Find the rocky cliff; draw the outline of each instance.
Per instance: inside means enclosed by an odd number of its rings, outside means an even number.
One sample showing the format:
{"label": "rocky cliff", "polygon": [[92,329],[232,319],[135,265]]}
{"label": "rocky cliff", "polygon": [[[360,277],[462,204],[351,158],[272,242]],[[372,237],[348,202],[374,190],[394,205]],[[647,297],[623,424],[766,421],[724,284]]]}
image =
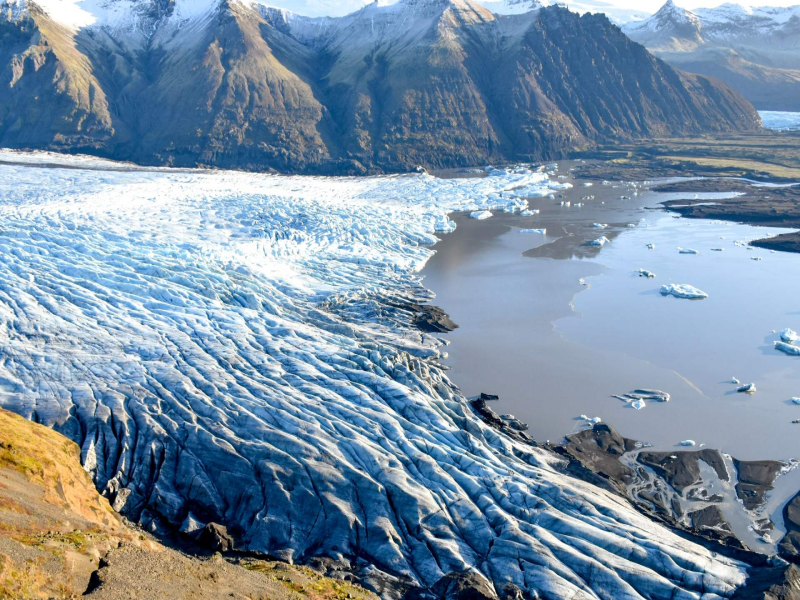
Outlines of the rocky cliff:
{"label": "rocky cliff", "polygon": [[65,1],[55,10],[49,0],[7,0],[0,12],[0,79],[9,89],[0,99],[0,146],[89,153],[147,164],[222,167],[290,172],[357,172],[480,164],[494,161],[547,159],[606,140],[678,133],[755,130],[761,125],[752,107],[738,94],[710,78],[682,73],[655,58],[600,15],[578,15],[556,6],[501,17],[468,0],[404,0],[392,6],[370,5],[347,17],[311,19],[236,0],[179,0],[169,3],[114,0],[90,9]]}

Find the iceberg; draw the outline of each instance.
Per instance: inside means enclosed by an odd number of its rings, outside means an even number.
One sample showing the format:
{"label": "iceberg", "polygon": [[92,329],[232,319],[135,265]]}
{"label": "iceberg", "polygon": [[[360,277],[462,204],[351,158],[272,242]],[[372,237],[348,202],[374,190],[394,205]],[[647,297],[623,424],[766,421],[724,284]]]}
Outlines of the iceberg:
{"label": "iceberg", "polygon": [[731,380],[731,383],[735,385],[739,385],[740,384],[740,380],[739,380],[735,377],[734,376]]}
{"label": "iceberg", "polygon": [[650,279],[650,278],[654,278],[656,277],[655,273],[645,269],[638,269],[636,272],[638,273],[640,277],[644,277]]}
{"label": "iceberg", "polygon": [[649,243],[647,245],[647,249],[648,249],[652,250],[656,248],[655,244]]}
{"label": "iceberg", "polygon": [[794,343],[792,342],[800,341],[800,336],[793,329],[787,328],[779,332],[780,337],[782,341],[789,343]]}
{"label": "iceberg", "polygon": [[602,229],[606,229],[608,226],[608,224],[594,223],[592,225],[593,228]]}
{"label": "iceberg", "polygon": [[666,284],[661,287],[660,293],[663,295],[671,295],[677,298],[692,299],[703,299],[708,298],[708,294],[688,284]]}
{"label": "iceberg", "polygon": [[520,215],[528,217],[528,216],[532,216],[536,215],[540,213],[540,209],[527,209],[520,212]]}
{"label": "iceberg", "polygon": [[480,211],[475,211],[470,214],[470,218],[480,220],[491,218],[493,216],[491,211],[485,210],[478,210]]}
{"label": "iceberg", "polygon": [[670,394],[661,390],[653,389],[637,389],[631,392],[623,394],[614,394],[613,397],[623,401],[629,403],[639,400],[647,400],[657,402],[669,402],[671,398]]}
{"label": "iceberg", "polygon": [[775,341],[774,345],[775,349],[790,355],[800,356],[800,346],[798,346],[781,341]]}
{"label": "iceberg", "polygon": [[539,234],[546,235],[546,228],[542,228],[540,229],[522,229],[521,228],[520,233],[527,234]]}
{"label": "iceberg", "polygon": [[686,447],[695,446],[696,442],[693,440],[688,439],[680,442],[679,445],[682,446]]}
{"label": "iceberg", "polygon": [[700,253],[696,250],[689,248],[685,248],[679,247],[677,248],[680,254],[689,254],[696,255]]}
{"label": "iceberg", "polygon": [[587,245],[592,246],[601,247],[610,242],[610,241],[607,237],[603,236],[603,237],[587,242]]}
{"label": "iceberg", "polygon": [[756,387],[754,383],[748,383],[750,384],[745,384],[738,387],[736,391],[739,393],[746,393],[751,394],[757,391]]}
{"label": "iceberg", "polygon": [[593,185],[593,183],[589,182],[584,182],[580,185],[582,185],[582,187],[592,187]]}
{"label": "iceberg", "polygon": [[631,403],[631,407],[635,409],[635,410],[639,410],[644,409],[646,405],[644,400],[640,399]]}

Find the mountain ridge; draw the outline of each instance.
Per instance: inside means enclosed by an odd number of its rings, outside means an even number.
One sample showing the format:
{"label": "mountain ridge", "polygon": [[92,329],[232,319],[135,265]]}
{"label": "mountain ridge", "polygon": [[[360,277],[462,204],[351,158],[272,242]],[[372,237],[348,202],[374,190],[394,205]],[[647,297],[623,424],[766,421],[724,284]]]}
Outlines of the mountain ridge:
{"label": "mountain ridge", "polygon": [[729,3],[714,8],[689,11],[678,7],[668,0],[659,11],[644,21],[623,25],[623,30],[632,39],[646,46],[649,50],[675,67],[717,78],[740,92],[760,110],[800,111],[800,6],[782,8],[774,7],[751,8]]}
{"label": "mountain ridge", "polygon": [[[761,127],[756,113],[741,97],[713,80],[677,72],[630,41],[602,15],[578,15],[556,6],[500,17],[470,0],[407,0],[385,7],[372,4],[343,18],[311,19],[236,0],[159,3],[118,1],[104,4],[92,26],[72,26],[86,17],[61,16],[61,23],[31,1],[0,20],[0,77],[9,82],[11,92],[0,100],[0,146],[78,152],[154,165],[197,166],[317,173],[360,173],[465,166],[492,162],[553,159],[602,141],[678,133],[755,130]],[[139,6],[133,18],[123,24],[117,18],[120,7]]]}

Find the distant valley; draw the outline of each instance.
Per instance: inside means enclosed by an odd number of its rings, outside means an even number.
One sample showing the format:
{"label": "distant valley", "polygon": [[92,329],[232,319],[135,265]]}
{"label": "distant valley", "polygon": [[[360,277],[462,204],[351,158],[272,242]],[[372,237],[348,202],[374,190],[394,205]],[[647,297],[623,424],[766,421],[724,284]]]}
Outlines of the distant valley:
{"label": "distant valley", "polygon": [[675,67],[717,78],[740,92],[760,110],[800,111],[800,6],[781,8],[746,8],[736,4],[725,4],[715,8],[690,11],[679,7],[669,0],[656,14],[644,21],[626,24],[622,27],[626,34]]}

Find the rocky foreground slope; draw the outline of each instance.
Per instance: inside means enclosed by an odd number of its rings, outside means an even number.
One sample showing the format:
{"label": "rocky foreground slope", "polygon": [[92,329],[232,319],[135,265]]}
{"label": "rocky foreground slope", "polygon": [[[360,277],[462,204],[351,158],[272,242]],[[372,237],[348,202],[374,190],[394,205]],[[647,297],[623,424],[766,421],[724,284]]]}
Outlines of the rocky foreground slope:
{"label": "rocky foreground slope", "polygon": [[0,598],[10,600],[42,598],[67,599],[81,596],[99,600],[119,600],[131,598],[142,600],[234,597],[239,598],[281,600],[301,595],[319,600],[333,598],[374,599],[374,595],[352,584],[322,577],[310,570],[279,563],[251,559],[227,561],[218,556],[199,558],[165,547],[150,536],[126,524],[97,492],[91,479],[79,463],[80,453],[76,445],[56,432],[0,409]]}
{"label": "rocky foreground slope", "polygon": [[238,0],[115,1],[77,4],[69,0],[5,0],[0,6],[0,80],[7,90],[0,98],[0,147],[35,148],[89,153],[148,164],[183,166],[203,165],[260,170],[350,173],[490,163],[505,160],[537,160],[592,146],[596,141],[680,133],[757,130],[761,125],[751,105],[729,88],[709,78],[676,71],[627,38],[602,15],[578,15],[556,6],[500,17],[470,0],[402,0],[393,6],[370,5],[347,17],[310,19]]}
{"label": "rocky foreground slope", "polygon": [[646,20],[622,25],[626,34],[675,67],[717,78],[741,93],[760,110],[800,111],[800,10],[800,6],[751,8],[732,3],[709,9],[685,10],[668,0],[658,12]]}

